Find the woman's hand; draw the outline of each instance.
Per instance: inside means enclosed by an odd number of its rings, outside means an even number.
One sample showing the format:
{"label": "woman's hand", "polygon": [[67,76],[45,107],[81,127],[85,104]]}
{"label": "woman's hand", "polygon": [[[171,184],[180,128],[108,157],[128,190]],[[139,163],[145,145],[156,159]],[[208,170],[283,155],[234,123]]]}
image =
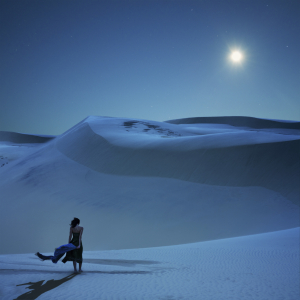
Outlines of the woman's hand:
{"label": "woman's hand", "polygon": [[80,248],[80,244],[79,246],[75,249],[79,249]]}

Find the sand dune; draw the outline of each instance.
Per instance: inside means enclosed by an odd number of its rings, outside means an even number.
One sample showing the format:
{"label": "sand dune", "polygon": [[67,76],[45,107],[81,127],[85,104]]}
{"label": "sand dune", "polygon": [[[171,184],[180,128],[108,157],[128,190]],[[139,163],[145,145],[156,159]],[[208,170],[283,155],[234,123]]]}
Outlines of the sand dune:
{"label": "sand dune", "polygon": [[[161,125],[156,131],[160,131],[159,141],[156,137],[145,138],[145,133],[134,136],[127,145],[123,142],[119,147],[117,140],[124,140],[124,133],[113,137],[111,143],[109,139],[98,133],[93,118],[91,123],[87,122],[82,123],[74,130],[58,139],[57,146],[59,150],[73,160],[99,172],[118,175],[164,177],[206,184],[224,186],[260,186],[278,192],[291,201],[299,205],[300,185],[300,161],[299,157],[300,149],[300,141],[299,136],[274,135],[273,140],[270,140],[271,133],[266,133],[263,137],[263,141],[256,141],[261,133],[252,134],[246,131],[215,134],[193,136],[189,138],[181,135],[183,133],[174,126],[173,131]],[[161,136],[168,136],[170,139],[162,139]],[[119,127],[127,121],[120,121]]]}
{"label": "sand dune", "polygon": [[[234,237],[299,227],[299,134],[296,128],[284,128],[284,134],[279,127],[274,131],[248,129],[225,124],[174,124],[147,120],[89,117],[56,138],[48,139],[46,143],[22,144],[14,146],[14,154],[6,147],[12,147],[11,142],[2,142],[0,149],[0,155],[4,151],[8,162],[0,169],[1,221],[7,230],[1,233],[1,239],[7,242],[0,248],[1,253],[19,253],[45,251],[67,242],[69,221],[75,216],[80,217],[88,230],[85,231],[85,250],[114,249],[161,246]],[[25,226],[30,235],[19,231]]]}
{"label": "sand dune", "polygon": [[250,117],[231,116],[229,117],[202,117],[188,118],[172,120],[166,121],[166,122],[174,124],[205,124],[203,123],[210,124],[226,124],[238,127],[246,127],[258,129],[274,128],[295,129],[300,130],[300,122],[296,121],[273,120]]}

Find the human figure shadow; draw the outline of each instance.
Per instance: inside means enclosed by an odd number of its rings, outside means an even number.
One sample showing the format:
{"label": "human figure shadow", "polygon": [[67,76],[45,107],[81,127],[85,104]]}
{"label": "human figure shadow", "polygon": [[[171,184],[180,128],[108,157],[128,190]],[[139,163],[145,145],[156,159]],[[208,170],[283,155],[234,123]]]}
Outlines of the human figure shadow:
{"label": "human figure shadow", "polygon": [[43,285],[42,285],[45,280],[43,280],[36,282],[31,282],[17,285],[17,286],[26,285],[31,285],[26,288],[31,289],[33,290],[26,293],[25,293],[14,299],[14,300],[25,299],[35,299],[37,298],[44,293],[51,290],[68,281],[75,277],[78,274],[72,274],[59,280],[55,280],[53,279],[49,280]]}

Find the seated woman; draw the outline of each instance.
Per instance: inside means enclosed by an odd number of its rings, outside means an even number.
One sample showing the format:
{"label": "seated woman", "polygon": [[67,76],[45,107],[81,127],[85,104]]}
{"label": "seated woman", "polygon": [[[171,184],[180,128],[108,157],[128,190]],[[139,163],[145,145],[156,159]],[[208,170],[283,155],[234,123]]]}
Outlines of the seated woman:
{"label": "seated woman", "polygon": [[77,274],[77,267],[76,263],[79,262],[79,272],[82,272],[81,268],[82,266],[82,251],[83,253],[82,239],[83,227],[79,226],[80,222],[79,218],[74,218],[71,223],[70,231],[69,236],[69,243],[56,248],[53,256],[47,256],[43,255],[38,252],[36,254],[40,259],[45,260],[52,260],[53,263],[57,263],[58,260],[66,253],[67,253],[65,257],[62,261],[64,264],[68,261],[73,261],[74,271]]}

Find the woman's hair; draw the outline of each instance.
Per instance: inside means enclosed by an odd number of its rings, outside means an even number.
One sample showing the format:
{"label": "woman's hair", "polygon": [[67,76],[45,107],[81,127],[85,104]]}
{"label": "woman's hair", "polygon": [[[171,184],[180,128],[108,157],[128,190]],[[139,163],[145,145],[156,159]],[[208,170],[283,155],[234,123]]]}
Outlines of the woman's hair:
{"label": "woman's hair", "polygon": [[77,225],[80,224],[80,220],[78,218],[74,218],[71,222],[70,226],[73,228]]}

